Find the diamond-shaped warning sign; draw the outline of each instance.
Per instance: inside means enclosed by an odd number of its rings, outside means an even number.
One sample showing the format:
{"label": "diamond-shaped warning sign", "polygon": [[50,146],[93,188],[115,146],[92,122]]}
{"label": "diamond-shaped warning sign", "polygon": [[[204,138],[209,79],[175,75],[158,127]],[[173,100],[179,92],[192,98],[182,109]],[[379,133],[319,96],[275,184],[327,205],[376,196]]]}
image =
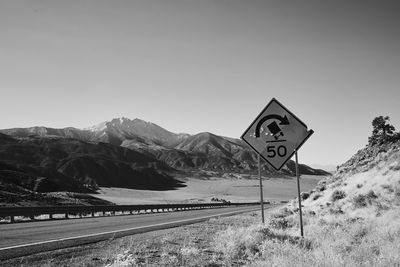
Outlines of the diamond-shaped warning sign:
{"label": "diamond-shaped warning sign", "polygon": [[273,98],[247,129],[241,137],[242,139],[276,170],[280,170],[283,166],[313,133],[313,130],[308,130],[306,125],[278,101],[274,98]]}

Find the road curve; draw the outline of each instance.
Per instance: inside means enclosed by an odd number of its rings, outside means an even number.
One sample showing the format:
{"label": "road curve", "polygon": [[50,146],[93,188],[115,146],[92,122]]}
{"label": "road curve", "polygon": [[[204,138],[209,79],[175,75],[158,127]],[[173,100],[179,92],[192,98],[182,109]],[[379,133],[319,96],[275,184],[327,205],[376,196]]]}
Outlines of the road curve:
{"label": "road curve", "polygon": [[[130,215],[63,220],[38,221],[28,223],[6,224],[0,225],[0,260],[52,250],[96,242],[113,238],[156,230],[164,229],[198,222],[206,220],[212,217],[232,215],[245,212],[259,210],[259,206],[240,206],[238,207],[232,207],[208,209],[161,213]],[[266,210],[273,206],[265,205]]]}

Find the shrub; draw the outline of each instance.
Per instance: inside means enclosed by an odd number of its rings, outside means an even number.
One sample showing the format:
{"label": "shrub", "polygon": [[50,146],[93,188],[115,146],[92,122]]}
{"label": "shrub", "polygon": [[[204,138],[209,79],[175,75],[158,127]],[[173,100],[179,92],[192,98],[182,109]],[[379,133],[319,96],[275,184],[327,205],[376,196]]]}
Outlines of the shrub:
{"label": "shrub", "polygon": [[380,186],[384,189],[388,190],[389,192],[393,192],[393,189],[391,185],[387,184],[383,184]]}
{"label": "shrub", "polygon": [[277,218],[280,217],[284,217],[289,216],[293,214],[293,211],[287,207],[284,207],[280,209],[280,210],[273,214],[273,217]]}
{"label": "shrub", "polygon": [[290,221],[290,216],[294,214],[294,212],[286,207],[285,207],[272,214],[271,215],[269,218],[268,223],[270,227],[277,229],[285,229],[293,226],[293,224],[291,220]]}
{"label": "shrub", "polygon": [[396,197],[400,197],[400,187],[396,186],[394,190],[395,195]]}
{"label": "shrub", "polygon": [[339,207],[335,208],[330,208],[329,211],[331,214],[342,214],[344,213],[343,210]]}
{"label": "shrub", "polygon": [[353,204],[356,208],[360,208],[368,206],[367,205],[367,199],[365,195],[361,194],[358,195],[353,198]]}
{"label": "shrub", "polygon": [[308,199],[308,198],[310,195],[310,193],[306,192],[301,192],[301,199],[304,200]]}
{"label": "shrub", "polygon": [[291,226],[289,223],[289,222],[286,217],[274,217],[276,218],[271,218],[269,221],[269,226],[273,227],[271,228],[281,229],[285,229]]}
{"label": "shrub", "polygon": [[390,209],[391,208],[387,205],[383,203],[379,202],[376,203],[377,211],[377,216],[381,216],[383,211],[386,211]]}
{"label": "shrub", "polygon": [[377,198],[378,197],[374,192],[373,190],[370,190],[366,195],[360,194],[354,197],[353,200],[353,204],[356,208],[360,208],[365,207],[369,204],[372,204],[372,200]]}
{"label": "shrub", "polygon": [[342,190],[340,190],[336,189],[332,194],[331,199],[334,203],[334,201],[342,199],[346,197],[346,195],[344,191]]}
{"label": "shrub", "polygon": [[227,261],[228,265],[244,265],[238,263],[243,263],[253,256],[259,252],[259,246],[267,237],[269,230],[265,228],[258,226],[254,226],[252,227],[230,227],[223,231],[218,232],[214,239],[214,244],[216,251],[222,253],[222,257]]}
{"label": "shrub", "polygon": [[312,199],[315,200],[316,200],[322,196],[321,194],[315,194]]}
{"label": "shrub", "polygon": [[325,191],[326,189],[326,185],[324,184],[319,184],[315,189],[316,191],[321,192]]}
{"label": "shrub", "polygon": [[368,198],[368,200],[376,199],[378,197],[374,192],[373,190],[371,190],[367,193],[366,197]]}

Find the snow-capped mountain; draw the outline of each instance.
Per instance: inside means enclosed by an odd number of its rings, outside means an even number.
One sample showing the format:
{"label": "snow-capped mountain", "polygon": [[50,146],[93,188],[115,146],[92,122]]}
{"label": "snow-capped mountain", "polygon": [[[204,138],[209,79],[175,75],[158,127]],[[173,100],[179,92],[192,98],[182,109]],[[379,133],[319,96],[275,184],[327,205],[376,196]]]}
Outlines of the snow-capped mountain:
{"label": "snow-capped mountain", "polygon": [[167,147],[173,147],[189,136],[188,134],[176,134],[166,130],[156,124],[138,119],[131,120],[124,117],[112,119],[113,120],[104,122],[82,130],[87,130],[93,133],[96,140],[107,142],[117,145],[121,145],[124,140],[138,140],[145,141]]}

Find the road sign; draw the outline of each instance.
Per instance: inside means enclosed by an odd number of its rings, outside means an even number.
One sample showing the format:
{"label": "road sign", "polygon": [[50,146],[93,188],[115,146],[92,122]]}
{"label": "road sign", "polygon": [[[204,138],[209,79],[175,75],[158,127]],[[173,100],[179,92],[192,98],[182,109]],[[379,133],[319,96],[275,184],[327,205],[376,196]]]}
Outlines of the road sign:
{"label": "road sign", "polygon": [[241,137],[242,139],[276,170],[280,170],[284,165],[312,134],[314,130],[308,130],[306,125],[278,101],[274,98],[273,98],[247,129]]}

